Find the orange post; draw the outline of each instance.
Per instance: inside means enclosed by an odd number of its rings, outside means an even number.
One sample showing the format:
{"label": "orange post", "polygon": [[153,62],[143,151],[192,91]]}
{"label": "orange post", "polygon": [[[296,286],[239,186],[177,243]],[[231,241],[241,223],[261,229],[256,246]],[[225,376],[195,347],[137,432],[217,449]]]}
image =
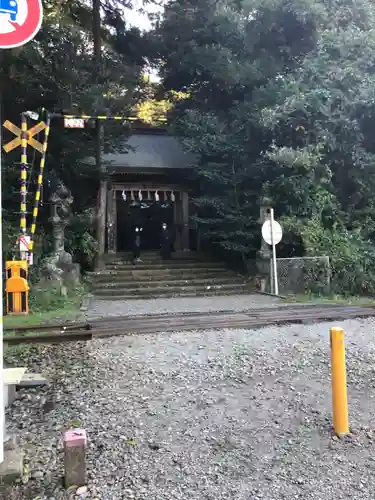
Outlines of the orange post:
{"label": "orange post", "polygon": [[332,327],[330,331],[331,357],[332,387],[333,422],[335,434],[340,437],[349,433],[348,405],[347,394],[346,366],[345,355],[344,329],[337,327]]}
{"label": "orange post", "polygon": [[8,279],[6,283],[6,302],[7,314],[21,315],[20,314],[26,315],[29,313],[28,302],[28,297],[29,287],[26,279],[16,276]]}
{"label": "orange post", "polygon": [[28,265],[27,261],[6,261],[6,310],[7,314],[21,314],[26,315],[29,313],[28,300],[29,287],[27,279],[28,279]]}
{"label": "orange post", "polygon": [[6,268],[6,278],[8,279],[12,277],[19,277],[23,278],[27,280],[28,278],[28,262],[25,260],[17,261],[13,260],[15,261],[7,261],[5,266]]}

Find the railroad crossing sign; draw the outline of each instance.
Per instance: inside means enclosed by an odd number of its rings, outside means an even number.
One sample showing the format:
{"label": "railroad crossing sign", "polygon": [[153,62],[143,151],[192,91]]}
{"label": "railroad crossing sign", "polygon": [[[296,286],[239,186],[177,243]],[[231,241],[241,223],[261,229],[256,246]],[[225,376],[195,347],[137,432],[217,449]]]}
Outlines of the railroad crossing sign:
{"label": "railroad crossing sign", "polygon": [[[9,152],[21,145],[21,136],[22,132],[21,129],[9,121],[8,120],[2,125],[7,129],[17,136],[17,137],[8,143],[3,146],[5,152]],[[42,131],[46,128],[46,124],[44,122],[40,122],[27,131],[27,143],[35,149],[41,153],[43,152],[43,147],[41,143],[32,137],[34,136]]]}
{"label": "railroad crossing sign", "polygon": [[41,0],[0,0],[0,49],[7,49],[21,46],[27,43],[34,38],[36,34],[39,30],[42,22],[43,14]]}

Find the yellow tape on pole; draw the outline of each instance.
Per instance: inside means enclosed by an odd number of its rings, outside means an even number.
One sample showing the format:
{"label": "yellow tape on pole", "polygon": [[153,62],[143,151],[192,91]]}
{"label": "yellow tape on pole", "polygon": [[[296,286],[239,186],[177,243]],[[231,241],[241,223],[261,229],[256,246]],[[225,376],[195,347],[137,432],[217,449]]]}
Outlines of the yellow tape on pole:
{"label": "yellow tape on pole", "polygon": [[47,151],[49,134],[50,130],[50,116],[47,112],[47,116],[45,128],[45,134],[44,141],[42,147],[42,156],[40,160],[39,174],[37,180],[37,186],[35,196],[32,221],[30,233],[31,235],[31,240],[29,246],[30,253],[32,252],[34,243],[34,237],[36,229],[36,223],[39,207],[41,196],[41,192],[43,181],[43,177]]}
{"label": "yellow tape on pole", "polygon": [[[55,113],[50,116],[53,118],[60,118],[70,120],[78,119],[76,120],[82,119],[101,120],[105,120],[112,121],[110,120],[119,121],[137,121],[141,120],[137,117],[126,116],[110,115],[96,115],[98,116],[90,115],[67,115]],[[165,118],[160,118],[155,121],[161,122],[165,122],[168,120]]]}
{"label": "yellow tape on pole", "polygon": [[21,142],[21,163],[20,168],[21,188],[20,190],[21,194],[20,217],[20,228],[22,233],[26,232],[27,196],[27,167],[28,169],[27,160],[27,121],[26,116],[23,112],[21,115],[21,134],[20,138]]}

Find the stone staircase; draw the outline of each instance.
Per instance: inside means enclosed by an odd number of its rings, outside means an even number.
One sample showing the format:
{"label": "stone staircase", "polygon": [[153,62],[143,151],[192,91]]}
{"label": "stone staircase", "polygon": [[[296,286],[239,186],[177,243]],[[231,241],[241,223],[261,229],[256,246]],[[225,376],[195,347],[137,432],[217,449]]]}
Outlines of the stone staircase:
{"label": "stone staircase", "polygon": [[90,274],[90,278],[93,294],[96,299],[111,300],[150,299],[160,297],[185,297],[246,294],[253,290],[252,283],[248,282],[245,277],[227,269],[224,263],[208,261],[202,255],[192,252],[176,253],[171,260],[163,261],[157,252],[143,252],[142,261],[134,264],[130,260],[130,255],[121,255],[107,256],[105,269],[99,272]]}

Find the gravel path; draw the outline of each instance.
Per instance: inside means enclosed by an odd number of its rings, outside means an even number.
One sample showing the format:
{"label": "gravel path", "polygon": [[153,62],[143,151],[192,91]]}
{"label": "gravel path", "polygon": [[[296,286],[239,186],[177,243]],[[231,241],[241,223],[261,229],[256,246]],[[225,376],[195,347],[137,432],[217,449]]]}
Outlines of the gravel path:
{"label": "gravel path", "polygon": [[271,307],[284,303],[279,299],[269,296],[257,294],[251,295],[220,296],[202,297],[189,297],[163,298],[132,300],[128,301],[105,301],[92,299],[89,304],[87,314],[91,318],[95,318],[107,316],[134,315],[193,312],[208,312],[225,310],[232,311],[240,311],[260,307]]}
{"label": "gravel path", "polygon": [[3,498],[10,500],[78,498],[63,491],[59,483],[62,472],[62,449],[59,437],[63,428],[74,423],[86,427],[90,441],[88,456],[90,476],[87,493],[79,498],[107,500],[276,500],[284,499],[327,500],[339,499],[373,500],[375,473],[374,445],[375,324],[372,320],[342,322],[346,332],[350,413],[353,434],[341,441],[332,437],[329,365],[328,324],[216,332],[209,331],[127,338],[116,338],[71,346],[48,347],[27,353],[35,368],[42,364],[51,377],[60,379],[54,408],[49,408],[49,391],[21,393],[10,417],[11,428],[20,434],[28,456],[31,475],[39,477],[5,492]]}

